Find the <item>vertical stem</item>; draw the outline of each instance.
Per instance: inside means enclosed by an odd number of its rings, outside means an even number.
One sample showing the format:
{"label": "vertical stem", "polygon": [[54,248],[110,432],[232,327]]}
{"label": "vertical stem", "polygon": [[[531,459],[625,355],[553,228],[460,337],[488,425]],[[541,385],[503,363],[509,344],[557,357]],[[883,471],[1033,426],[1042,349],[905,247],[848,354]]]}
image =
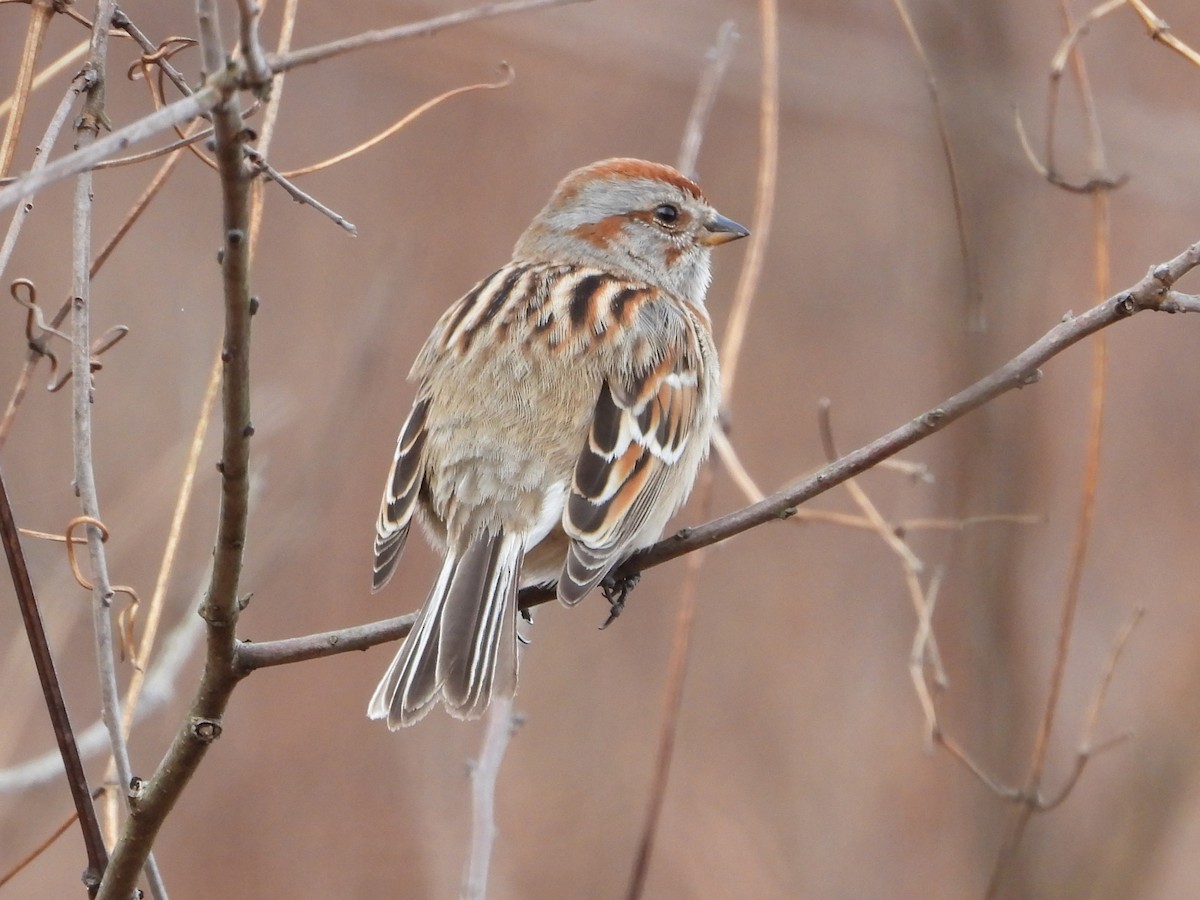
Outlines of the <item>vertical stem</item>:
{"label": "vertical stem", "polygon": [[34,660],[66,774],[69,787],[83,834],[88,863],[83,879],[90,896],[94,897],[108,860],[87,781],[48,645],[3,477],[0,472],[0,538],[3,542]]}
{"label": "vertical stem", "polygon": [[252,175],[244,160],[245,129],[236,87],[228,76],[225,51],[221,42],[216,0],[197,0],[197,15],[204,68],[209,84],[221,92],[221,99],[213,110],[214,135],[223,202],[223,236],[221,256],[224,292],[224,332],[220,360],[222,369],[221,398],[223,421],[220,510],[211,578],[200,612],[206,623],[206,657],[202,676],[186,718],[153,776],[143,786],[115,849],[99,895],[100,900],[126,900],[133,887],[138,868],[148,856],[157,834],[213,742],[222,734],[224,711],[239,677],[233,666],[239,605],[238,595],[248,514],[248,473],[251,426],[249,400],[249,345],[252,310],[249,287],[250,255],[250,188]]}

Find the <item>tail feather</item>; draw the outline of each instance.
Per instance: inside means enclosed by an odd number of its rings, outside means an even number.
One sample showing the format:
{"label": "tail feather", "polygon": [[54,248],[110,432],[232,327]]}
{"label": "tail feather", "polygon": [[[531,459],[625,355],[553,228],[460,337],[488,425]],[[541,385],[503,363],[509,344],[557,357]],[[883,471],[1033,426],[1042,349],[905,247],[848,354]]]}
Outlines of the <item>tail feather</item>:
{"label": "tail feather", "polygon": [[441,699],[453,715],[466,719],[480,717],[494,695],[512,696],[517,683],[516,610],[517,577],[524,552],[523,538],[502,533],[477,535],[460,555],[450,551],[440,574],[414,626],[372,697],[368,710],[370,718],[386,719],[391,729],[416,723]]}
{"label": "tail feather", "polygon": [[438,690],[436,674],[437,642],[444,597],[459,565],[453,555],[448,555],[437,579],[413,626],[374,692],[368,706],[368,716],[373,719],[388,719],[389,729],[418,722],[435,703]]}

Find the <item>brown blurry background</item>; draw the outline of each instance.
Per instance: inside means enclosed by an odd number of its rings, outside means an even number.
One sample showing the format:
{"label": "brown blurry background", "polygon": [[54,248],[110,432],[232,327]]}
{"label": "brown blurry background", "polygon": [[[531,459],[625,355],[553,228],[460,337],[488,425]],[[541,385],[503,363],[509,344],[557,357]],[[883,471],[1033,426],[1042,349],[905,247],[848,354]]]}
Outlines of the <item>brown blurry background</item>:
{"label": "brown blurry background", "polygon": [[[494,268],[567,170],[612,154],[673,161],[705,53],[723,20],[734,18],[742,34],[698,163],[701,183],[722,212],[749,223],[757,162],[758,21],[754,2],[602,1],[488,22],[336,59],[289,75],[272,160],[286,170],[353,145],[437,92],[494,77],[500,59],[518,72],[511,88],[457,98],[371,152],[300,184],[359,226],[356,240],[271,186],[252,287],[263,300],[253,333],[255,494],[243,586],[254,595],[239,632],[259,641],[368,622],[418,607],[437,559],[417,540],[385,593],[368,593],[373,518],[396,433],[412,397],[407,368],[440,310]],[[732,406],[733,440],[753,476],[769,490],[821,463],[815,406],[829,396],[841,450],[864,443],[971,383],[1093,299],[1089,200],[1049,188],[1023,158],[1011,119],[1016,105],[1042,147],[1048,67],[1062,32],[1053,0],[911,3],[942,88],[989,330],[970,334],[951,196],[922,71],[890,3],[785,0],[781,8],[782,118],[776,219]],[[981,897],[1015,811],[943,752],[925,752],[922,715],[906,669],[916,621],[894,556],[875,535],[824,525],[762,527],[711,552],[705,565],[674,760],[646,897]],[[1082,720],[1118,630],[1137,605],[1149,609],[1116,673],[1095,737],[1134,736],[1093,761],[1064,805],[1033,821],[1004,881],[1003,897],[1176,898],[1200,893],[1200,630],[1198,320],[1147,313],[1110,330],[1109,397],[1094,534],[1047,773],[1050,794],[1070,772]],[[156,853],[173,898],[451,897],[461,886],[469,833],[469,767],[483,730],[439,713],[397,735],[365,718],[365,705],[395,646],[254,673],[235,693],[219,740],[162,831]],[[932,486],[875,471],[863,483],[889,518],[1035,512],[1045,523],[912,536],[914,550],[946,573],[934,624],[952,685],[943,702],[945,727],[1004,783],[1021,783],[1048,688],[1082,477],[1091,356],[1083,345],[1050,362],[1040,385],[1006,396],[904,454],[932,467]],[[651,779],[682,562],[650,571],[616,625],[598,632],[607,608],[598,594],[573,611],[543,606],[523,657],[517,707],[526,717],[500,772],[490,895],[501,899],[623,896]],[[112,578],[149,595],[220,326],[218,189],[214,175],[189,159],[95,281],[95,329],[127,323],[132,334],[104,358],[95,404],[96,463]],[[1200,237],[1200,71],[1147,39],[1140,21],[1124,9],[1098,24],[1084,43],[1112,173],[1132,176],[1112,198],[1112,287],[1126,286]],[[43,368],[0,457],[21,525],[55,531],[73,514],[69,395],[42,392]],[[60,547],[28,539],[26,548],[77,730],[98,716],[87,595],[71,582]],[[7,576],[0,583],[0,767],[17,765],[54,747]],[[52,307],[69,291],[69,182],[43,192],[6,279],[29,276]],[[163,629],[191,621],[210,556],[216,498],[214,429],[206,446]],[[62,778],[0,795],[0,869],[7,868],[71,813]],[[436,14],[463,3],[304,4],[296,46]],[[82,843],[75,828],[3,890],[1,898],[81,896]],[[166,702],[135,728],[133,768],[147,776],[162,756],[199,673],[200,652],[191,651]],[[145,166],[96,176],[97,241],[107,238],[152,171]],[[195,32],[190,4],[130,2],[127,12],[153,38]],[[24,356],[23,311],[0,301],[0,388],[6,398]],[[1069,88],[1058,159],[1070,178],[1088,178],[1086,132]],[[12,85],[28,9],[0,7],[0,85]],[[709,307],[723,327],[745,245],[720,249]],[[37,93],[16,168],[25,168],[62,86]],[[1181,0],[1155,5],[1183,40],[1200,45],[1200,7]],[[110,118],[124,124],[146,111],[140,85],[110,88]],[[50,27],[47,60],[84,37],[83,29],[58,16]],[[713,512],[739,507],[744,499],[718,469]],[[112,72],[134,59],[127,41],[114,42]],[[840,489],[813,506],[852,510]],[[279,10],[270,10],[263,36],[274,41]]]}

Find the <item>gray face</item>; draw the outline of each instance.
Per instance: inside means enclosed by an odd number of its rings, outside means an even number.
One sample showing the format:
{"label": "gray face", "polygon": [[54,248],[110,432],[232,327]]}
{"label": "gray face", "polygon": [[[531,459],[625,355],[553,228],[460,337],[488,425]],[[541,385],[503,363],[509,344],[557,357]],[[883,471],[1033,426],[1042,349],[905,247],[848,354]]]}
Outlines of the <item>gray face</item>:
{"label": "gray face", "polygon": [[690,182],[665,167],[609,165],[594,166],[567,177],[518,243],[515,253],[518,258],[582,264],[623,271],[640,280],[663,288],[701,308],[710,280],[710,254],[714,236],[710,226],[721,219]]}

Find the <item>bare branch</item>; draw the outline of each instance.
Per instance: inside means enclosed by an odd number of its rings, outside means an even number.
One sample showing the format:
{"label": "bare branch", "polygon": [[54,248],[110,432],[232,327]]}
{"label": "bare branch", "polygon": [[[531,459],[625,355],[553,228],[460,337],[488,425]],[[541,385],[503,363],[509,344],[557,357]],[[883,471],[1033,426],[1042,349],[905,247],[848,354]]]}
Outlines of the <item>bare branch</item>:
{"label": "bare branch", "polygon": [[191,95],[182,98],[65,156],[47,164],[41,170],[29,173],[10,185],[0,189],[0,211],[11,207],[57,181],[87,171],[103,160],[169,128],[207,114],[218,101],[223,88],[223,79],[217,79]]}
{"label": "bare branch", "polygon": [[[221,501],[211,581],[200,612],[207,625],[206,665],[189,713],[157,771],[140,789],[112,858],[99,894],[101,900],[124,900],[132,890],[138,869],[146,859],[162,823],[222,728],[223,713],[237,680],[233,670],[236,622],[240,608],[238,593],[248,512],[250,417],[249,394],[249,333],[252,310],[249,288],[250,187],[253,177],[243,152],[247,136],[236,92],[230,83],[212,111],[223,201],[223,237],[221,261],[224,283],[225,328],[221,356],[223,367],[222,392],[223,428]],[[225,64],[215,0],[197,0],[197,14],[204,67],[209,74],[221,72]]]}
{"label": "bare branch", "polygon": [[32,586],[3,477],[0,472],[0,532],[38,675],[66,774],[68,785],[82,829],[88,864],[82,877],[93,897],[107,864],[107,856],[87,781],[59,684]]}
{"label": "bare branch", "polygon": [[[796,507],[936,432],[1002,394],[1035,383],[1042,377],[1038,367],[1089,335],[1145,310],[1200,313],[1200,297],[1170,290],[1177,280],[1200,264],[1200,241],[1167,262],[1156,266],[1138,283],[1078,316],[1069,316],[1000,368],[935,407],[890,432],[766,498],[700,526],[685,529],[634,555],[614,571],[617,578],[635,574],[773,521],[786,520],[795,514]],[[416,616],[412,614],[374,623],[297,638],[258,643],[238,642],[235,663],[242,674],[261,668],[334,655],[350,650],[361,650],[405,636]],[[554,590],[536,587],[521,590],[520,607],[529,608],[556,598]]]}
{"label": "bare branch", "polygon": [[[35,160],[31,169],[31,175],[46,168],[50,152],[62,129],[78,96],[85,90],[85,81],[81,73],[72,80],[71,84],[53,115],[36,152]],[[16,210],[0,250],[0,276],[2,276],[12,255],[25,220],[32,210],[31,204],[24,204]],[[0,444],[2,444],[4,431],[0,427]]]}
{"label": "bare branch", "polygon": [[299,188],[289,179],[268,163],[263,155],[253,148],[246,146],[245,152],[257,171],[280,186],[297,202],[310,206],[333,222],[352,236],[357,236],[357,227],[344,217]]}
{"label": "bare branch", "polygon": [[509,743],[521,723],[521,718],[513,713],[513,697],[497,697],[491,704],[487,714],[487,725],[480,754],[471,769],[472,797],[472,815],[471,846],[463,894],[464,900],[483,900],[487,895],[487,881],[492,849],[497,832],[494,805],[496,781]]}
{"label": "bare branch", "polygon": [[932,65],[906,6],[905,0],[893,0],[893,5],[900,19],[910,43],[922,67],[934,114],[952,196],[960,253],[968,295],[968,325],[974,330],[981,330],[986,324],[979,278],[970,248],[969,236],[957,165],[938,85]]}
{"label": "bare branch", "polygon": [[1041,804],[1040,811],[1050,811],[1062,803],[1073,790],[1089,760],[1098,754],[1129,738],[1128,732],[1099,744],[1095,743],[1095,732],[1099,717],[1118,664],[1129,639],[1146,612],[1145,608],[1137,608],[1117,634],[1109,658],[1088,708],[1079,742],[1075,764],[1071,773],[1057,795]]}
{"label": "bare branch", "polygon": [[715,44],[706,54],[705,63],[684,134],[676,164],[677,169],[690,177],[696,177],[696,166],[703,137],[720,85],[733,55],[733,50],[739,37],[734,20],[726,20],[719,29]]}
{"label": "bare branch", "polygon": [[32,89],[37,58],[42,46],[48,24],[54,14],[54,4],[49,0],[32,0],[30,7],[30,17],[13,93],[11,110],[0,146],[0,177],[7,175],[14,153],[23,122],[27,102]]}
{"label": "bare branch", "polygon": [[730,404],[752,302],[760,281],[770,235],[777,181],[779,130],[779,56],[778,11],[776,0],[759,0],[759,11],[762,48],[759,113],[759,133],[760,149],[756,182],[755,203],[748,249],[735,292],[720,352],[721,366],[721,404],[726,407]]}
{"label": "bare branch", "polygon": [[291,179],[321,171],[360,154],[375,146],[406,127],[426,113],[446,101],[460,95],[476,91],[501,89],[512,84],[515,77],[515,70],[506,62],[500,62],[501,78],[494,82],[477,83],[448,90],[423,103],[380,132],[351,148],[321,161],[282,173],[283,177]]}
{"label": "bare branch", "polygon": [[270,57],[269,62],[271,71],[276,74],[358,50],[408,38],[428,36],[448,28],[489,18],[582,2],[587,0],[510,0],[502,3],[486,3],[479,6],[415,23],[374,30],[301,50]]}

